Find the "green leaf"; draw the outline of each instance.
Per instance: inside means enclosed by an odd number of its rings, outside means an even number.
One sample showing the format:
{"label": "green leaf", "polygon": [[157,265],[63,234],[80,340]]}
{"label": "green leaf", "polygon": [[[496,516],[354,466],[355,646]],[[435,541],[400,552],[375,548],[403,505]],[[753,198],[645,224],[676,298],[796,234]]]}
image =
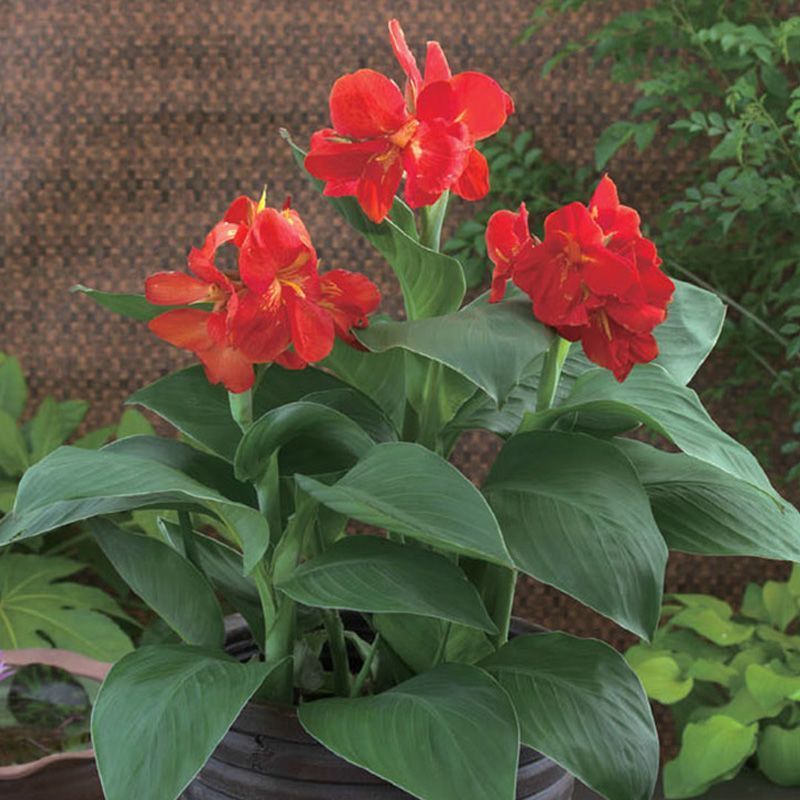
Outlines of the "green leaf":
{"label": "green leaf", "polygon": [[58,411],[58,415],[61,426],[61,443],[69,439],[84,419],[89,408],[88,402],[81,400],[69,400],[57,403]]}
{"label": "green leaf", "polygon": [[304,476],[296,477],[300,487],[322,504],[359,521],[400,533],[450,551],[480,558],[505,565],[511,565],[496,519],[480,493],[454,466],[425,448],[412,443],[385,443],[373,447],[362,460],[334,485],[328,486]]}
{"label": "green leaf", "polygon": [[29,457],[25,441],[15,419],[7,412],[0,408],[0,471],[11,477],[16,477],[22,475],[28,467]]}
{"label": "green leaf", "polygon": [[717,715],[699,723],[689,723],[683,731],[681,749],[678,757],[666,765],[664,771],[664,782],[665,796],[671,800],[692,797],[702,794],[715,783],[733,777],[745,761],[755,750],[758,724],[746,726],[728,717]]}
{"label": "green leaf", "polygon": [[790,787],[800,786],[800,727],[788,730],[776,725],[768,725],[763,730],[760,736],[757,752],[759,768],[769,780],[778,785]]}
{"label": "green leaf", "polygon": [[744,625],[723,619],[711,609],[697,606],[685,609],[672,617],[670,621],[671,625],[690,629],[717,645],[725,647],[730,647],[741,644],[751,639],[755,631],[754,626]]}
{"label": "green leaf", "polygon": [[637,131],[637,125],[627,121],[617,121],[608,126],[600,135],[595,146],[595,166],[598,171],[603,170],[607,163],[615,154]]}
{"label": "green leaf", "polygon": [[379,695],[354,699],[329,699],[301,704],[299,711],[300,721],[309,734],[339,756],[370,771],[422,800],[514,800],[519,743],[519,731],[514,710],[505,692],[481,669],[461,664],[445,664],[432,671],[413,678]]}
{"label": "green leaf", "polygon": [[0,410],[8,414],[15,420],[19,418],[24,410],[28,397],[28,391],[26,382],[18,359],[0,352]]}
{"label": "green leaf", "polygon": [[[377,249],[393,269],[401,286],[408,320],[445,315],[458,309],[467,290],[462,268],[457,260],[423,246],[411,233],[408,221],[410,213],[400,200],[396,199],[390,217],[379,224],[372,223],[362,212],[355,197],[326,197],[328,201],[345,220]],[[284,138],[288,141],[298,165],[303,169],[305,153],[291,141],[288,133],[283,132]],[[322,191],[322,184],[309,176],[309,180],[318,191]]]}
{"label": "green leaf", "polygon": [[733,475],[774,494],[768,479],[752,454],[717,426],[703,407],[695,392],[676,383],[662,367],[650,364],[636,366],[624,383],[618,383],[609,371],[601,369],[589,371],[578,379],[564,404],[545,412],[527,415],[523,424],[528,429],[548,427],[565,415],[572,415],[574,428],[602,434],[613,433],[643,424],[665,437],[687,454],[718,467]]}
{"label": "green leaf", "polygon": [[[788,584],[774,581],[767,581],[762,588],[762,599],[772,625],[784,632],[797,617],[800,612],[800,604],[793,594]],[[797,537],[800,541],[800,523],[797,527]],[[800,520],[800,514],[797,519]]]}
{"label": "green leaf", "polygon": [[688,696],[691,692],[695,681],[690,677],[682,678],[682,671],[679,664],[672,658],[667,655],[648,659],[639,664],[635,669],[636,673],[649,697],[663,704],[674,704]]}
{"label": "green leaf", "polygon": [[106,614],[124,617],[124,613],[108,595],[96,588],[61,580],[83,569],[80,563],[62,557],[33,555],[11,552],[0,557],[0,649],[35,648],[47,647],[51,643],[56,647],[81,653],[101,661],[114,661],[130,651],[133,645],[128,637]]}
{"label": "green leaf", "polygon": [[105,797],[109,800],[144,798],[151,800],[175,800],[201,769],[242,709],[271,671],[264,662],[241,663],[223,654],[189,646],[172,645],[143,647],[125,657],[111,669],[99,693],[92,716],[92,741]]}
{"label": "green leaf", "polygon": [[14,510],[0,522],[0,544],[39,535],[67,524],[101,515],[139,508],[183,508],[199,510],[210,514],[224,523],[229,538],[243,548],[245,570],[251,571],[263,555],[269,543],[269,530],[266,522],[256,509],[231,501],[216,491],[161,463],[114,452],[113,445],[98,452],[70,447],[59,448],[28,471],[21,480]]}
{"label": "green leaf", "polygon": [[617,439],[615,443],[633,464],[650,498],[655,519],[670,549],[697,554],[750,556],[786,560],[800,560],[800,515],[793,506],[758,486],[734,476],[721,468],[684,454],[667,453],[639,442]]}
{"label": "green leaf", "polygon": [[373,400],[386,414],[396,427],[401,426],[403,421],[405,385],[404,370],[404,353],[398,350],[393,350],[382,353],[370,353],[360,351],[337,339],[332,352],[321,364],[347,383],[354,387]]}
{"label": "green leaf", "polygon": [[515,637],[481,664],[510,695],[520,722],[522,741],[558,762],[590,787],[610,800],[650,800],[658,773],[659,745],[651,710],[641,686],[621,655],[602,642],[577,638],[562,632]]}
{"label": "green leaf", "polygon": [[150,537],[128,532],[106,519],[90,521],[89,529],[113,567],[136,594],[151,608],[188,644],[221,649],[224,639],[224,626],[221,608],[211,587],[201,573],[169,545]]}
{"label": "green leaf", "polygon": [[89,432],[72,443],[76,447],[80,447],[86,449],[98,449],[107,443],[116,433],[116,426],[111,425],[103,427]]}
{"label": "green leaf", "polygon": [[62,435],[62,424],[59,417],[58,404],[52,396],[47,396],[40,404],[35,415],[29,424],[28,430],[31,444],[31,459],[32,463],[39,461],[63,443],[66,437]]}
{"label": "green leaf", "polygon": [[83,294],[91,299],[96,303],[122,316],[141,321],[148,321],[172,309],[178,306],[164,306],[151,304],[146,300],[145,296],[131,293],[119,293],[96,290],[78,283],[71,288],[72,292]]}
{"label": "green leaf", "polygon": [[459,568],[445,557],[415,546],[406,546],[373,536],[353,536],[340,540],[321,554],[302,564],[278,587],[295,600],[309,606],[344,609],[377,613],[408,613],[439,618],[481,629],[493,633],[497,631],[483,606],[477,591]]}
{"label": "green leaf", "polygon": [[156,435],[153,427],[144,415],[134,409],[129,408],[124,411],[119,421],[116,433],[117,438],[121,439],[130,436],[138,435],[151,436]]}
{"label": "green leaf", "polygon": [[552,333],[534,318],[528,298],[517,297],[495,304],[488,303],[488,295],[484,295],[457,313],[434,318],[399,322],[378,323],[359,333],[359,338],[372,352],[382,352],[395,348],[402,348],[442,363],[459,373],[485,392],[499,405],[503,403],[511,390],[521,379],[527,366],[546,351],[552,339]]}
{"label": "green leaf", "polygon": [[629,462],[610,444],[585,435],[542,431],[513,436],[501,451],[483,488],[499,521],[507,547],[519,569],[562,590],[646,639],[653,633],[659,618],[667,550],[653,518],[648,500]]}
{"label": "green leaf", "polygon": [[328,406],[314,402],[298,401],[271,410],[255,421],[240,441],[234,460],[237,476],[242,480],[259,481],[265,474],[273,454],[285,447],[289,462],[281,465],[281,473],[291,475],[297,472],[321,474],[345,470],[352,466],[376,444],[361,427],[348,416]]}
{"label": "green leaf", "polygon": [[787,675],[778,673],[769,666],[758,664],[751,664],[746,668],[745,677],[746,686],[753,698],[764,708],[769,708],[781,704],[787,700],[800,701],[800,675]]}
{"label": "green leaf", "polygon": [[397,430],[388,416],[375,402],[366,395],[354,388],[345,387],[313,392],[302,398],[309,403],[317,403],[340,412],[355,422],[376,442],[397,441],[398,435]]}

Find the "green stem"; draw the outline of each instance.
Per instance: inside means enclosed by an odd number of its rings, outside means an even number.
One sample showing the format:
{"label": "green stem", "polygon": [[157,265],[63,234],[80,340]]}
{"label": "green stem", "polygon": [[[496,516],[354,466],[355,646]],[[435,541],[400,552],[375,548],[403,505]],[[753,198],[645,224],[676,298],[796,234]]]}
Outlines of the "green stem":
{"label": "green stem", "polygon": [[356,697],[360,695],[365,682],[371,671],[380,641],[380,634],[377,634],[371,645],[363,664],[353,684],[350,695],[352,697]]}
{"label": "green stem", "polygon": [[449,198],[449,191],[445,191],[433,205],[421,208],[421,220],[420,243],[424,246],[437,252],[440,250],[441,232],[446,215]]}
{"label": "green stem", "polygon": [[253,421],[252,390],[248,390],[241,393],[228,392],[229,402],[232,417],[244,434],[249,429]]}
{"label": "green stem", "polygon": [[562,368],[568,354],[571,343],[560,337],[556,337],[551,344],[546,354],[539,381],[537,393],[536,412],[548,410],[552,405],[555,397]]}
{"label": "green stem", "polygon": [[333,669],[335,694],[341,697],[347,697],[351,696],[350,679],[350,672],[343,626],[341,619],[337,611],[330,609],[323,609],[322,613],[327,634]]}

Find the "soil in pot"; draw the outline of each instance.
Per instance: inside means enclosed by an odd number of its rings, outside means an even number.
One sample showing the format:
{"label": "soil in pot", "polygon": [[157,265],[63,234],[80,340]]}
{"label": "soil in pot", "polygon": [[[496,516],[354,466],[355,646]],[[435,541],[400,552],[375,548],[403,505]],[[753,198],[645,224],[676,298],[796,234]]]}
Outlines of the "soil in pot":
{"label": "soil in pot", "polygon": [[[352,765],[326,750],[303,730],[293,708],[249,703],[215,751],[207,764],[183,795],[184,800],[252,800],[270,798],[285,800],[398,800],[410,798],[408,794],[364,770]],[[523,747],[520,754],[517,800],[568,800],[572,797],[574,782],[564,769],[535,751]],[[246,627],[238,626],[229,630],[228,651],[243,658],[253,653],[253,646],[246,639]]]}

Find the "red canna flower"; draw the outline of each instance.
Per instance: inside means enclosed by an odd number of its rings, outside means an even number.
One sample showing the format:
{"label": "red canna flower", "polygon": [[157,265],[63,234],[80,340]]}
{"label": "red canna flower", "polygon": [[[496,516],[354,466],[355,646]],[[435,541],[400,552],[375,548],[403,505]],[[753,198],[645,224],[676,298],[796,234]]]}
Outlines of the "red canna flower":
{"label": "red canna flower", "polygon": [[314,133],[305,163],[308,172],[326,183],[324,193],[329,196],[355,196],[368,217],[378,223],[388,215],[404,173],[406,175],[405,200],[415,208],[433,204],[449,188],[467,200],[479,200],[489,191],[488,165],[474,143],[499,131],[514,108],[512,100],[492,78],[477,72],[466,72],[453,76],[439,43],[429,42],[424,79],[395,19],[388,25],[394,51],[407,77],[405,96],[394,82],[380,73],[365,68],[336,80],[329,97],[332,127]]}
{"label": "red canna flower", "polygon": [[[263,195],[258,203],[246,197],[237,198],[208,236],[202,248],[190,251],[189,267],[193,275],[180,272],[157,273],[146,280],[146,296],[151,303],[168,305],[211,304],[211,310],[192,308],[173,309],[153,319],[148,326],[160,338],[195,353],[204,366],[209,381],[223,384],[232,392],[247,391],[254,382],[253,364],[275,362],[293,370],[324,359],[331,351],[335,334],[355,343],[349,328],[366,326],[366,315],[374,311],[380,300],[378,289],[364,276],[335,269],[330,279],[321,281],[317,271],[317,256],[301,217],[286,203],[281,211],[266,206]],[[227,242],[239,248],[237,273],[225,274],[215,266],[216,251]]]}
{"label": "red canna flower", "polygon": [[666,318],[666,309],[674,291],[674,284],[661,270],[655,244],[641,235],[639,215],[635,210],[620,204],[614,183],[606,175],[596,190],[588,208],[579,203],[572,203],[550,214],[544,222],[545,236],[542,242],[530,236],[524,208],[516,215],[509,211],[495,213],[487,226],[487,250],[495,266],[490,302],[495,302],[503,296],[507,280],[511,279],[531,297],[536,318],[556,329],[561,336],[572,341],[581,340],[588,359],[613,371],[619,381],[625,380],[634,364],[650,361],[658,355],[658,349],[652,330]]}

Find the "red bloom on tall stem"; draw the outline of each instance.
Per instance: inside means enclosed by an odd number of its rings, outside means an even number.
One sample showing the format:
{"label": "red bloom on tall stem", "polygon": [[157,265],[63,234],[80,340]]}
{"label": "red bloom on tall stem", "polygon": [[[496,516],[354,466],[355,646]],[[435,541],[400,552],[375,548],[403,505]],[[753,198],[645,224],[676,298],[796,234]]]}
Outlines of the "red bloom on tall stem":
{"label": "red bloom on tall stem", "polygon": [[674,284],[661,270],[655,244],[641,234],[639,216],[636,211],[619,203],[616,187],[611,179],[605,175],[587,207],[573,202],[545,218],[543,242],[530,236],[523,207],[517,216],[509,211],[496,212],[487,226],[487,250],[495,266],[490,301],[495,302],[502,298],[507,281],[511,279],[530,296],[536,317],[570,341],[581,341],[588,359],[611,370],[620,382],[626,378],[634,364],[652,361],[659,352],[652,330],[666,319],[666,310],[674,291]]}
{"label": "red bloom on tall stem", "polygon": [[433,204],[448,189],[471,201],[484,197],[489,189],[488,165],[474,143],[499,131],[513,111],[513,101],[494,80],[479,72],[465,72],[453,76],[439,43],[429,42],[424,79],[395,19],[389,25],[394,52],[408,78],[405,95],[394,82],[380,73],[366,68],[337,79],[330,94],[331,127],[314,133],[305,163],[308,172],[326,183],[324,193],[329,196],[355,196],[367,216],[377,223],[387,217],[404,174],[406,178],[405,199],[414,208]]}
{"label": "red bloom on tall stem", "polygon": [[[316,253],[302,219],[287,203],[281,211],[266,206],[263,198],[257,203],[246,197],[236,198],[221,221],[212,229],[201,249],[193,249],[189,256],[189,273],[163,271],[146,279],[146,296],[151,303],[163,305],[211,304],[211,309],[181,308],[170,310],[148,323],[154,333],[174,345],[194,352],[203,364],[209,381],[223,384],[232,392],[247,391],[254,382],[253,364],[275,362],[294,370],[324,359],[332,349],[335,334],[355,344],[350,328],[368,325],[367,315],[375,310],[381,298],[376,287],[364,276],[337,269],[320,278]],[[215,266],[216,251],[227,242],[238,248],[238,272],[224,273]],[[338,285],[346,286],[347,293],[335,291]]]}

